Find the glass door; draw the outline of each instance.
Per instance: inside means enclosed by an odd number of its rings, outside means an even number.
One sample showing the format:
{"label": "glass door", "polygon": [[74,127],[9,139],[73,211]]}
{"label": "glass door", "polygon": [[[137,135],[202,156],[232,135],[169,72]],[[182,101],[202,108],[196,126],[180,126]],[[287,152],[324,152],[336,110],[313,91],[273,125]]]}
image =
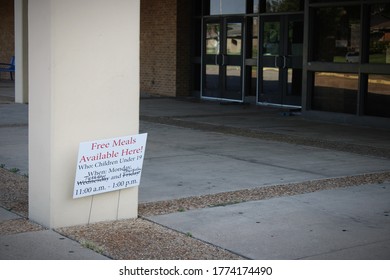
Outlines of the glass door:
{"label": "glass door", "polygon": [[203,69],[202,73],[202,98],[216,99],[236,101],[243,101],[242,78],[243,68],[243,20],[239,18],[219,18],[213,19],[205,20],[204,29]]}
{"label": "glass door", "polygon": [[283,16],[265,16],[261,18],[260,40],[261,40],[260,52],[259,87],[257,101],[261,104],[269,104],[290,107],[301,107],[302,73],[303,32],[303,19],[301,15],[285,15]]}

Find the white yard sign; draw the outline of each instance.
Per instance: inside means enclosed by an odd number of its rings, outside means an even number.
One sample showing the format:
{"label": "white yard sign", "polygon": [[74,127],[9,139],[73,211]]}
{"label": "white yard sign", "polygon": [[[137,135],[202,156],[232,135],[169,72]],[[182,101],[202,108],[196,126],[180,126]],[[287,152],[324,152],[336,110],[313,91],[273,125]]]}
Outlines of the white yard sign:
{"label": "white yard sign", "polygon": [[137,135],[80,143],[74,189],[73,198],[78,198],[107,192],[114,191],[139,185],[140,181],[144,157],[147,135],[146,133]]}

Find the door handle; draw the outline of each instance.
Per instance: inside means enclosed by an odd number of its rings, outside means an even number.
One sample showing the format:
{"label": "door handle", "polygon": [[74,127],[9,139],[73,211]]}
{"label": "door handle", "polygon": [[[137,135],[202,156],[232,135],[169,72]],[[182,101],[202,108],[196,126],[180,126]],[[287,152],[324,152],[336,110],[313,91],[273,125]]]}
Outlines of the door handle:
{"label": "door handle", "polygon": [[222,54],[222,66],[226,65],[225,64],[225,55]]}
{"label": "door handle", "polygon": [[215,55],[215,65],[218,65],[218,55]]}
{"label": "door handle", "polygon": [[283,69],[286,69],[287,63],[287,56],[283,56]]}
{"label": "door handle", "polygon": [[278,62],[279,58],[283,58],[283,64],[282,69],[286,69],[287,67],[287,62],[288,56],[274,56],[274,64],[275,68],[279,68]]}

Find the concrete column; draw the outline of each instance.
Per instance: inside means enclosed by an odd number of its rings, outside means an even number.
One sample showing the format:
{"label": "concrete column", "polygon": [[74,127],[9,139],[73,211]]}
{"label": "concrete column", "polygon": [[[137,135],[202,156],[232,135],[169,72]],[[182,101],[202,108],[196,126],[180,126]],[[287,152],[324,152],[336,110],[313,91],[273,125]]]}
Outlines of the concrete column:
{"label": "concrete column", "polygon": [[28,22],[27,24],[28,5],[27,0],[14,0],[15,26],[15,55],[16,59],[15,88],[15,103],[28,103]]}
{"label": "concrete column", "polygon": [[73,187],[76,169],[79,142],[129,135],[138,133],[139,117],[139,40],[140,0],[66,0],[35,0],[29,2],[29,141],[29,218],[51,228],[102,221],[137,217],[138,187],[72,200]]}

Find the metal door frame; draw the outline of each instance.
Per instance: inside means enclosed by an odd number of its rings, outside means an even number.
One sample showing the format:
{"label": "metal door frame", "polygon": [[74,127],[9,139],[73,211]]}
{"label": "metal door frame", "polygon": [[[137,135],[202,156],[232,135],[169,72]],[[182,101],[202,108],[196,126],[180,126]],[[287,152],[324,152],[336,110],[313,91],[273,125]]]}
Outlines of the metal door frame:
{"label": "metal door frame", "polygon": [[[245,17],[239,16],[217,16],[219,17],[207,18],[202,20],[202,47],[201,70],[201,91],[200,95],[201,99],[210,100],[214,100],[234,102],[244,102],[244,97],[245,81],[244,77],[245,57],[245,43],[246,45],[245,36]],[[227,28],[227,24],[237,22],[242,23],[241,31],[242,41],[241,50],[241,62],[239,66],[241,67],[240,75],[241,83],[241,99],[236,99],[224,98],[226,74],[226,66],[225,61],[227,56],[225,53],[226,52]],[[219,75],[219,84],[220,97],[205,96],[204,93],[205,89],[204,84],[206,72],[206,61],[207,57],[206,50],[206,25],[209,23],[219,23],[221,27],[220,35],[220,39],[219,54],[215,56],[215,65],[219,65],[220,72]]]}
{"label": "metal door frame", "polygon": [[[288,76],[287,57],[289,56],[288,51],[288,39],[289,33],[288,24],[291,19],[298,19],[304,21],[303,14],[287,14],[285,15],[264,15],[259,17],[259,46],[257,80],[257,85],[256,104],[270,106],[286,108],[302,108],[302,104],[300,105],[291,105],[283,103],[283,99],[287,94],[288,80]],[[274,68],[279,68],[279,86],[281,98],[281,103],[260,102],[260,97],[259,95],[263,80],[263,67],[264,63],[262,62],[263,50],[263,38],[264,22],[268,21],[272,22],[279,22],[280,26],[280,32],[279,55],[275,59],[275,66],[278,65],[278,66]]]}

